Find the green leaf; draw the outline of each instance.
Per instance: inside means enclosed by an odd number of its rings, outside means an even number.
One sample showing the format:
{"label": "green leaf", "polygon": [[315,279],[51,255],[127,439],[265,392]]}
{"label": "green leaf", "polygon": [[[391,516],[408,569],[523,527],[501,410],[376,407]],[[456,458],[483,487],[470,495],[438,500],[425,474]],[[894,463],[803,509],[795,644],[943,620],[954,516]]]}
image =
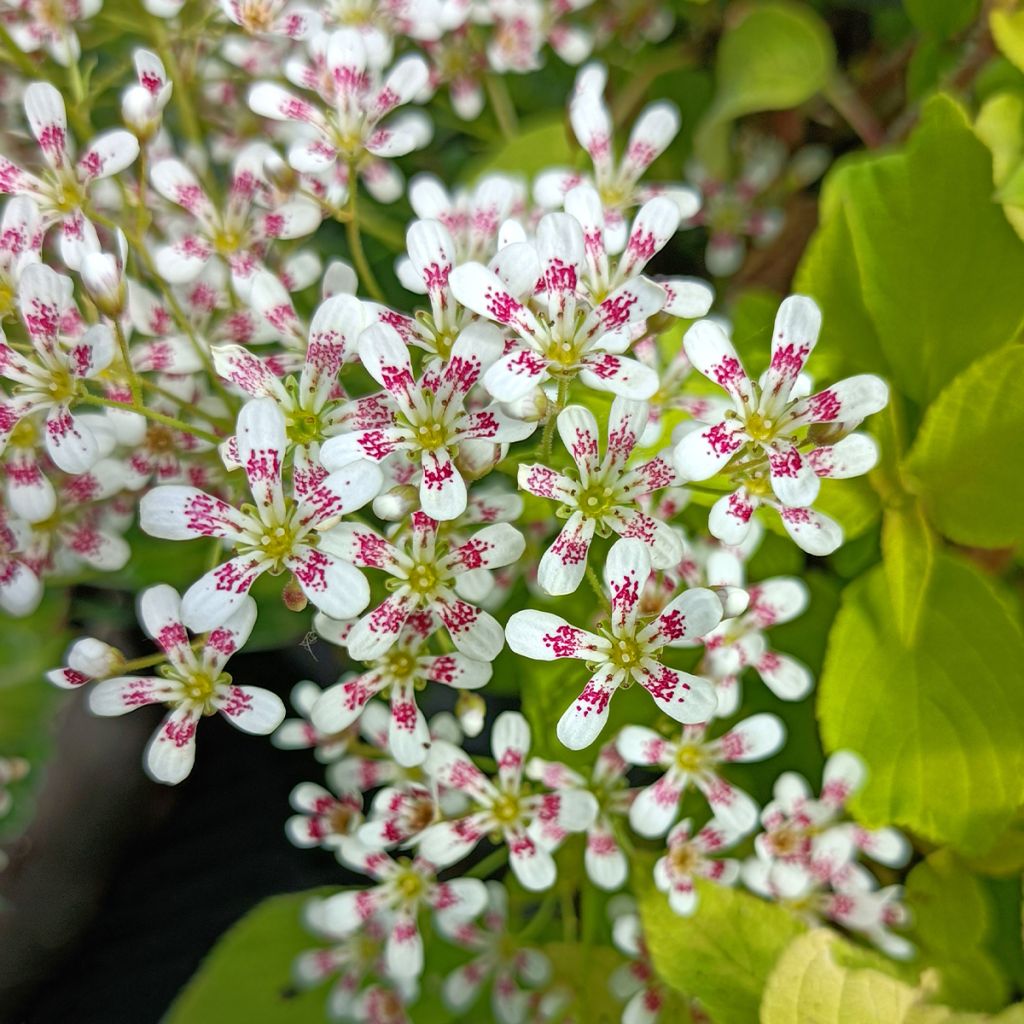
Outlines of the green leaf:
{"label": "green leaf", "polygon": [[918,997],[918,991],[889,973],[888,963],[882,958],[852,946],[827,929],[816,929],[798,938],[786,949],[768,980],[760,1010],[760,1024],[850,1024],[875,1021],[887,1024],[900,1024]]}
{"label": "green leaf", "polygon": [[979,360],[957,377],[938,397],[927,412],[905,465],[909,485],[920,497],[929,518],[941,532],[958,543],[986,547],[1006,547],[1024,540],[1024,477],[1011,451],[1024,430],[1024,346],[1010,345]]}
{"label": "green leaf", "polygon": [[885,372],[914,401],[925,404],[971,362],[1016,338],[1024,321],[1024,305],[1019,300],[1019,282],[1024,279],[1024,248],[992,199],[992,166],[989,151],[974,134],[960,105],[942,94],[928,101],[920,124],[903,150],[880,156],[863,156],[843,161],[827,176],[821,207],[823,220],[799,267],[795,289],[815,297],[824,310],[824,342],[852,371]]}
{"label": "green leaf", "polygon": [[748,6],[726,29],[720,41],[716,57],[716,90],[713,102],[698,130],[695,142],[697,155],[714,170],[720,171],[727,161],[728,123],[740,117],[759,111],[788,109],[800,105],[825,88],[835,68],[835,49],[828,27],[813,10],[799,3],[777,0]]}
{"label": "green leaf", "polygon": [[1024,1004],[1018,1003],[994,1015],[986,1014],[962,1013],[943,1006],[927,1006],[921,1005],[912,1007],[901,1024],[1024,1024]]}
{"label": "green leaf", "polygon": [[901,641],[908,645],[915,641],[922,616],[926,608],[924,600],[934,563],[936,551],[936,539],[916,503],[886,512],[883,524],[882,537],[883,564],[892,599],[895,626]]}
{"label": "green leaf", "polygon": [[990,150],[993,158],[993,181],[997,188],[996,198],[1003,204],[1005,215],[1019,236],[1024,237],[1024,95],[1018,90],[997,91],[985,101],[975,121],[975,131]]}
{"label": "green leaf", "polygon": [[461,181],[472,182],[485,174],[493,172],[519,173],[530,177],[549,167],[557,165],[571,165],[580,151],[572,142],[565,118],[562,114],[532,120],[516,137],[501,146],[489,148],[485,158],[468,161],[460,177]]}
{"label": "green leaf", "polygon": [[968,854],[985,852],[1010,821],[1024,798],[1024,690],[1018,685],[1020,666],[1024,661],[1024,638],[1007,605],[976,569],[950,556],[937,552],[929,580],[924,583],[917,641],[907,644],[898,633],[896,611],[885,568],[878,567],[848,586],[831,632],[824,670],[819,684],[818,711],[825,749],[855,749],[869,766],[869,781],[853,805],[869,827],[895,823]]}
{"label": "green leaf", "polygon": [[947,849],[932,854],[910,872],[906,885],[906,901],[912,913],[912,930],[908,936],[918,948],[921,962],[938,969],[941,980],[936,996],[937,1000],[964,1009],[992,1011],[1003,1006],[1009,994],[1008,981],[988,949],[992,936],[992,910],[987,892],[962,862]]}
{"label": "green leaf", "polygon": [[700,1000],[716,1024],[749,1024],[756,1019],[761,992],[777,959],[792,939],[803,931],[805,926],[783,908],[738,889],[725,888],[697,880],[700,905],[696,914],[686,919],[671,912],[666,897],[650,885],[638,896],[645,938],[658,974],[669,986]]}
{"label": "green leaf", "polygon": [[913,24],[921,31],[946,39],[966,28],[976,16],[980,0],[903,0],[904,7]]}
{"label": "green leaf", "polygon": [[227,931],[177,998],[168,1012],[164,1024],[224,1024],[235,1021],[257,1021],[261,1024],[308,1024],[324,1020],[325,988],[299,992],[293,987],[291,976],[292,961],[301,952],[318,944],[301,925],[301,908],[311,897],[324,895],[331,890],[314,890],[271,897],[265,900]]}
{"label": "green leaf", "polygon": [[1013,11],[996,8],[990,13],[989,24],[993,39],[1001,52],[1019,69],[1024,71],[1024,9]]}

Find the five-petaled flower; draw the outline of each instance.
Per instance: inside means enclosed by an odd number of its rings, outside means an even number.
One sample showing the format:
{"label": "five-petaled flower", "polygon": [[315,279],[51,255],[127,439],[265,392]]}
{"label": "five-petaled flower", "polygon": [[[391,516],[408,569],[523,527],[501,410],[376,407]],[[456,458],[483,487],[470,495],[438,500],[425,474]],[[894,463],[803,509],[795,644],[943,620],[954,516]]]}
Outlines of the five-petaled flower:
{"label": "five-petaled flower", "polygon": [[147,633],[166,655],[167,661],[159,670],[159,677],[126,675],[104,680],[93,687],[89,695],[89,707],[96,715],[117,716],[149,704],[166,704],[171,710],[152,737],[145,755],[146,769],[155,780],[177,785],[191,773],[195,757],[195,732],[201,717],[219,712],[240,730],[264,736],[276,730],[286,712],[280,698],[266,689],[235,684],[224,671],[225,663],[246,643],[256,621],[256,603],[246,596],[227,620],[202,638],[202,644],[191,643],[182,620],[180,597],[172,587],[161,584],[144,591],[139,599],[139,618]]}
{"label": "five-petaled flower", "polygon": [[424,766],[427,773],[439,785],[467,793],[478,809],[463,816],[431,825],[418,837],[417,848],[422,855],[440,866],[453,864],[465,857],[488,835],[497,835],[508,846],[510,867],[523,887],[535,891],[550,888],[556,880],[556,867],[552,852],[570,833],[589,829],[599,810],[594,796],[582,789],[564,789],[551,792],[531,792],[524,783],[524,769],[531,739],[529,724],[519,712],[502,712],[492,726],[491,747],[498,770],[497,780],[490,780],[461,749],[449,743],[435,742]]}
{"label": "five-petaled flower", "polygon": [[541,464],[520,464],[518,471],[519,486],[533,495],[560,501],[558,515],[568,519],[559,534],[540,560],[537,579],[541,587],[553,596],[575,592],[584,576],[593,535],[636,537],[648,546],[652,569],[664,569],[679,562],[683,553],[682,543],[672,526],[637,509],[638,498],[674,483],[677,476],[669,460],[660,455],[628,469],[628,461],[648,420],[647,404],[616,397],[609,412],[607,451],[602,459],[599,453],[599,428],[594,414],[583,406],[569,406],[558,415],[557,428],[576,466],[575,474],[560,472]]}
{"label": "five-petaled flower", "polygon": [[[757,383],[750,380],[725,332],[711,320],[699,320],[684,335],[685,354],[696,369],[726,391],[731,403],[720,416],[717,404],[712,406],[706,423],[697,422],[677,443],[673,456],[683,482],[705,480],[729,468],[737,488],[717,501],[708,519],[711,532],[729,545],[741,542],[757,505],[764,503],[776,508],[786,529],[799,545],[812,554],[827,554],[841,543],[842,533],[833,521],[809,508],[819,493],[820,477],[848,477],[867,472],[877,459],[877,449],[870,437],[848,433],[866,416],[885,408],[889,389],[880,378],[868,374],[851,377],[808,397],[794,398],[794,386],[816,342],[821,322],[820,310],[810,298],[794,294],[782,302],[775,321],[770,365]],[[822,423],[838,428],[837,443],[818,445],[806,428]]]}
{"label": "five-petaled flower", "polygon": [[237,442],[239,460],[246,473],[255,504],[236,508],[225,501],[188,485],[168,485],[155,488],[144,496],[139,507],[142,528],[152,536],[173,540],[207,537],[222,538],[235,546],[236,556],[202,576],[185,594],[182,603],[184,621],[194,630],[205,630],[221,623],[241,604],[255,580],[264,573],[290,571],[309,600],[334,618],[344,619],[360,613],[370,598],[365,578],[354,567],[322,548],[322,532],[335,525],[343,515],[358,509],[375,497],[382,481],[378,468],[362,461],[330,475],[310,461],[301,449],[296,451],[292,473],[292,498],[285,498],[282,481],[287,443],[285,418],[272,399],[258,399],[245,405],[239,415]]}
{"label": "five-petaled flower", "polygon": [[761,761],[773,755],[783,746],[785,731],[782,721],[775,715],[760,712],[740,722],[723,735],[713,740],[706,739],[707,725],[686,726],[676,741],[667,740],[650,728],[630,725],[619,733],[617,744],[620,753],[629,764],[660,767],[667,770],[656,782],[641,791],[631,805],[629,816],[631,827],[641,835],[652,837],[665,834],[678,814],[680,798],[692,786],[702,793],[719,822],[741,832],[750,832],[756,824],[758,807],[751,797],[725,780],[717,771],[720,764]]}
{"label": "five-petaled flower", "polygon": [[635,538],[625,538],[614,543],[605,563],[605,583],[610,596],[611,619],[600,627],[600,635],[572,625],[553,613],[530,610],[515,612],[508,621],[505,635],[513,652],[544,662],[567,657],[587,662],[593,673],[585,688],[558,721],[557,736],[570,749],[583,749],[595,740],[608,717],[610,700],[619,688],[638,683],[649,692],[660,709],[678,723],[703,723],[713,715],[716,704],[714,689],[706,679],[666,666],[660,661],[662,649],[672,642],[702,637],[715,628],[723,617],[720,600],[709,590],[695,587],[674,598],[652,622],[640,622],[641,596],[652,568],[646,544]]}
{"label": "five-petaled flower", "polygon": [[402,548],[367,527],[352,523],[343,523],[322,537],[326,550],[355,565],[382,570],[390,575],[391,596],[367,614],[350,631],[345,642],[350,656],[365,661],[379,658],[393,647],[411,615],[419,609],[431,611],[447,630],[458,651],[472,660],[491,662],[503,647],[502,629],[493,616],[457,596],[469,585],[475,594],[481,572],[515,563],[524,550],[523,536],[507,522],[486,526],[464,541],[449,546],[439,531],[439,524],[421,511],[409,516],[409,531]]}

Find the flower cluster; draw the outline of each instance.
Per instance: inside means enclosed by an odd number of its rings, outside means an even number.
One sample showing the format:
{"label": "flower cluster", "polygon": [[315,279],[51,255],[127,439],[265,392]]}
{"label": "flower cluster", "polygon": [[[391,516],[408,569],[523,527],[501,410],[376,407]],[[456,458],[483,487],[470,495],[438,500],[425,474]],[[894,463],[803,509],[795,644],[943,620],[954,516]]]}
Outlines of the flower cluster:
{"label": "flower cluster", "polygon": [[[452,965],[433,988],[455,1014],[469,1014],[484,990],[502,1024],[568,1019],[567,967],[543,950],[556,914],[569,933],[613,892],[657,888],[677,916],[699,914],[702,887],[734,884],[860,935],[896,957],[908,953],[898,886],[880,886],[858,855],[897,867],[910,851],[895,831],[866,832],[841,815],[865,774],[854,754],[833,754],[819,799],[791,772],[777,778],[774,801],[736,765],[770,763],[786,744],[785,704],[808,696],[814,676],[771,632],[806,610],[810,591],[797,576],[760,573],[753,560],[766,523],[795,566],[840,547],[842,526],[813,508],[823,483],[869,472],[879,451],[860,423],[887,405],[887,384],[867,373],[812,391],[804,371],[823,319],[812,298],[794,294],[780,303],[765,373],[749,377],[707,282],[683,274],[677,232],[711,226],[710,272],[726,275],[741,259],[740,235],[765,236],[765,221],[740,208],[781,171],[748,170],[734,191],[684,185],[674,142],[682,117],[667,99],[645,106],[625,128],[602,63],[583,64],[567,102],[568,123],[589,166],[547,166],[530,181],[496,170],[462,186],[440,179],[428,146],[461,119],[508,128],[506,75],[538,69],[550,51],[575,66],[616,37],[661,38],[672,19],[663,8],[586,0],[337,0],[321,6],[270,0],[207,2],[198,25],[178,0],[144,0],[158,46],[132,51],[120,104],[68,103],[51,83],[27,83],[12,111],[34,139],[0,163],[0,459],[0,609],[31,616],[49,589],[90,581],[124,589],[157,551],[159,572],[137,597],[138,624],[156,648],[139,654],[133,623],[77,639],[48,678],[105,717],[156,704],[166,711],[143,756],[151,778],[175,786],[193,771],[199,721],[215,714],[285,750],[312,751],[325,773],[294,788],[283,830],[297,847],[324,850],[369,882],[316,898],[305,922],[324,944],[295,961],[299,986],[332,982],[329,1013],[356,1022],[404,1021],[441,941]],[[71,97],[83,99],[78,37],[102,16],[98,4],[23,4],[3,31],[26,60],[40,48],[73,73]],[[250,658],[232,656],[290,642],[281,615],[324,642],[328,685],[289,679],[296,719]],[[614,976],[628,1022],[653,1019],[667,1000],[632,912],[613,921],[614,944],[633,964]],[[744,705],[748,668],[766,684],[771,711]],[[0,811],[25,765],[0,759]],[[324,261],[342,235],[351,262]],[[120,123],[94,131],[108,108]]]}

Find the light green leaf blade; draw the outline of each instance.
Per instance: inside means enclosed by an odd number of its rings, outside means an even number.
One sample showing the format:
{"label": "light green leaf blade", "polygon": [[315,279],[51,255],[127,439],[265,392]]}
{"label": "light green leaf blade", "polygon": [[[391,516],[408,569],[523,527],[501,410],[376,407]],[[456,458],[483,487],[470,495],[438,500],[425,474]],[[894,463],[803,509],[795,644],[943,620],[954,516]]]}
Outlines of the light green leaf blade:
{"label": "light green leaf blade", "polygon": [[1024,279],[1024,248],[992,198],[992,164],[989,152],[974,133],[960,105],[942,94],[927,103],[922,121],[903,150],[880,156],[861,156],[841,163],[827,176],[822,205],[822,222],[797,271],[796,290],[817,298],[824,311],[824,337],[836,353],[842,353],[849,371],[880,372],[888,364],[888,375],[901,390],[919,404],[932,400],[948,382],[972,362],[1019,336],[1024,319],[1024,305],[1019,300],[1020,281]]}
{"label": "light green leaf blade", "polygon": [[1015,344],[999,350],[977,361],[955,379],[938,397],[928,410],[905,465],[909,485],[920,497],[929,518],[943,534],[958,543],[986,547],[1008,546],[1024,540],[1024,479],[1013,447],[1024,432],[1024,347]]}
{"label": "light green leaf blade", "polygon": [[1009,994],[1009,985],[998,964],[986,947],[992,932],[992,910],[987,893],[965,864],[947,849],[932,854],[910,872],[906,885],[906,902],[912,913],[912,929],[907,936],[919,949],[920,963],[936,967],[941,981],[934,999],[963,1009],[994,1011],[1003,1006]]}
{"label": "light green leaf blade", "polygon": [[329,890],[313,890],[271,897],[265,900],[233,926],[220,940],[172,1005],[163,1024],[223,1024],[234,1021],[257,1021],[261,1024],[310,1024],[325,1019],[326,987],[299,993],[293,986],[291,976],[292,960],[300,952],[317,946],[317,942],[301,925],[301,908],[312,896],[325,895]]}
{"label": "light green leaf blade", "polygon": [[725,160],[728,122],[757,111],[788,109],[799,105],[824,89],[830,80],[835,64],[835,48],[828,28],[815,12],[802,4],[780,0],[748,6],[727,28],[719,44],[716,59],[716,89],[713,103],[697,131],[696,150],[699,157],[719,172]]}
{"label": "light green leaf blade", "polygon": [[916,643],[906,644],[901,640],[885,568],[878,567],[848,586],[830,635],[828,653],[819,686],[818,713],[826,750],[855,749],[869,765],[869,780],[853,805],[868,826],[895,823],[968,854],[980,853],[993,844],[1024,799],[1024,692],[1019,683],[1024,647],[1020,627],[989,583],[972,566],[939,553],[922,598],[923,606]]}
{"label": "light green leaf blade", "polygon": [[777,959],[792,939],[804,930],[804,925],[783,908],[738,889],[724,888],[698,880],[699,908],[695,915],[686,919],[672,913],[665,896],[650,885],[638,897],[645,938],[659,976],[676,990],[699,999],[716,1024],[749,1024],[756,1019],[762,989]]}
{"label": "light green leaf blade", "polygon": [[[883,959],[851,946],[828,929],[816,929],[798,938],[786,949],[768,980],[760,1010],[760,1024],[848,1024],[873,1021],[900,1024],[919,995],[915,989],[886,972],[887,965]],[[843,964],[836,961],[837,954],[843,957]]]}

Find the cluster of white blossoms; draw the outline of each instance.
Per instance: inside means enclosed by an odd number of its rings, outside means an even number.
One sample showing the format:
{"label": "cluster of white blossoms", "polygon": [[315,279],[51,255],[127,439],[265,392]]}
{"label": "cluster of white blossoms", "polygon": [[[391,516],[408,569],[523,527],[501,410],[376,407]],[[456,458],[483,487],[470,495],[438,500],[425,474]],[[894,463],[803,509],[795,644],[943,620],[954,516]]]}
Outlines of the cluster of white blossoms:
{"label": "cluster of white blossoms", "polygon": [[[893,831],[866,833],[840,815],[864,775],[854,754],[833,755],[818,800],[788,772],[763,810],[733,775],[736,764],[771,760],[787,739],[779,714],[744,712],[740,678],[751,668],[778,702],[803,700],[814,686],[807,666],[771,646],[771,628],[802,614],[809,590],[797,577],[746,578],[765,525],[812,556],[827,556],[842,544],[841,526],[812,507],[824,480],[865,474],[878,460],[875,442],[857,426],[887,403],[886,383],[866,374],[813,390],[804,369],[822,326],[816,303],[798,294],[780,303],[766,372],[749,378],[702,280],[664,272],[677,230],[716,219],[696,188],[645,179],[681,124],[671,102],[653,103],[622,133],[605,101],[605,68],[584,65],[568,102],[569,122],[590,166],[546,169],[531,182],[495,171],[462,188],[420,173],[407,183],[395,160],[429,145],[432,124],[424,105],[444,85],[460,118],[477,118],[496,74],[537,68],[547,46],[574,64],[616,33],[626,4],[607,3],[587,22],[577,16],[589,0],[397,0],[302,6],[281,0],[225,0],[208,13],[218,30],[197,71],[212,122],[204,148],[178,66],[140,49],[122,99],[122,126],[92,137],[89,111],[42,81],[23,88],[21,111],[36,145],[0,160],[0,480],[0,608],[14,616],[33,613],[46,586],[117,571],[158,547],[199,567],[180,589],[158,582],[138,595],[138,620],[157,652],[126,652],[94,636],[76,640],[50,682],[85,692],[92,712],[113,717],[150,704],[167,710],[144,755],[152,778],[177,785],[191,774],[200,722],[213,713],[284,748],[314,750],[327,775],[295,789],[285,831],[297,846],[326,848],[370,882],[315,901],[307,923],[328,944],[297,961],[301,985],[335,976],[330,1013],[357,1021],[403,1021],[428,957],[421,928],[466,954],[442,985],[445,1002],[461,1013],[487,984],[498,1021],[557,1020],[564,1002],[549,959],[535,948],[545,924],[589,886],[605,894],[654,884],[677,915],[699,913],[699,884],[737,883],[905,955],[898,889],[880,887],[858,854],[896,866],[909,850]],[[303,681],[292,696],[301,718],[286,720],[282,698],[249,680],[253,661],[227,674],[271,602],[281,602],[335,649],[344,673],[325,689]],[[66,66],[78,61],[76,23],[96,15],[93,4],[20,5],[9,34],[27,54],[41,47]],[[415,211],[394,269],[408,296],[390,305],[362,248],[366,220],[404,197]],[[624,981],[628,1021],[654,1020],[661,996],[648,967]],[[343,223],[353,264],[322,261],[329,220]],[[636,915],[615,921],[618,948],[647,962]],[[149,14],[178,26],[179,0],[145,0]],[[650,39],[667,29],[654,7],[629,27]],[[21,769],[0,760],[0,787]],[[172,110],[183,138],[163,127]]]}

